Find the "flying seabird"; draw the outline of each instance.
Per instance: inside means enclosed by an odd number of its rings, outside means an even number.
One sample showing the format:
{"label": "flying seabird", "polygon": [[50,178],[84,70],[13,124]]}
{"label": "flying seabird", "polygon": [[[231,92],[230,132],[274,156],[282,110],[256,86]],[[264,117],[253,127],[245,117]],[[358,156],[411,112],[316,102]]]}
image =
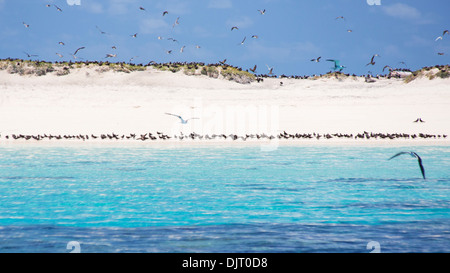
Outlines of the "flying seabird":
{"label": "flying seabird", "polygon": [[263,15],[264,15],[266,11],[265,9],[261,10],[258,9],[258,10],[262,16]]}
{"label": "flying seabird", "polygon": [[422,175],[425,180],[425,172],[424,168],[422,164],[422,161],[420,157],[417,153],[413,152],[400,152],[390,158],[388,159],[390,160],[400,155],[404,154],[408,154],[418,159],[418,163],[421,170]]}
{"label": "flying seabird", "polygon": [[241,41],[240,45],[243,45],[246,39],[246,35],[242,41]]}
{"label": "flying seabird", "polygon": [[378,56],[380,55],[376,54],[372,56],[370,63],[366,64],[366,66],[371,65],[375,65],[374,59],[377,55]]}
{"label": "flying seabird", "polygon": [[345,19],[343,16],[339,16],[335,18],[335,20],[340,19],[346,20]]}
{"label": "flying seabird", "polygon": [[62,12],[62,9],[55,5],[54,5],[57,10],[61,12]]}
{"label": "flying seabird", "polygon": [[162,15],[162,16],[166,16],[164,15],[168,14],[168,11],[164,11]]}
{"label": "flying seabird", "polygon": [[388,65],[387,65],[385,66],[384,66],[382,71],[384,72],[385,69],[388,68],[390,72],[391,70],[392,72],[392,68]]}
{"label": "flying seabird", "polygon": [[441,56],[445,54],[445,53],[438,52],[437,54]]}
{"label": "flying seabird", "polygon": [[174,116],[179,118],[182,124],[187,124],[188,121],[192,119],[200,119],[198,118],[194,118],[196,117],[184,120],[181,116],[169,113],[165,113],[165,114]]}
{"label": "flying seabird", "polygon": [[29,58],[34,57],[38,57],[38,55],[36,55],[30,54],[24,51],[24,52]]}
{"label": "flying seabird", "polygon": [[202,48],[198,45],[194,46],[198,49]]}
{"label": "flying seabird", "polygon": [[131,58],[130,57],[129,63],[131,63],[131,61],[135,58],[139,57],[140,56],[135,56]]}
{"label": "flying seabird", "polygon": [[348,29],[347,32],[351,33],[354,32],[350,29]]}
{"label": "flying seabird", "polygon": [[116,49],[118,48],[115,46],[110,47],[115,50]]}
{"label": "flying seabird", "polygon": [[168,54],[171,54],[172,52],[172,50],[166,50],[167,55]]}
{"label": "flying seabird", "polygon": [[145,8],[144,8],[141,6],[138,8],[143,11],[146,11]]}
{"label": "flying seabird", "polygon": [[85,49],[85,47],[81,47],[77,49],[76,50],[72,55],[76,55],[77,54],[79,50]]}
{"label": "flying seabird", "polygon": [[321,56],[320,57],[313,59],[311,59],[311,61],[318,62],[320,62]]}
{"label": "flying seabird", "polygon": [[66,44],[64,42],[60,42],[57,44],[64,45]]}
{"label": "flying seabird", "polygon": [[234,29],[238,30],[239,28],[237,26],[233,26],[231,29],[232,32]]}
{"label": "flying seabird", "polygon": [[179,18],[181,17],[177,17],[177,18],[174,23],[173,26],[173,28],[177,25],[179,24]]}
{"label": "flying seabird", "polygon": [[335,70],[333,71],[335,71],[339,69],[339,71],[341,71],[345,68],[347,67],[340,65],[340,61],[339,60],[329,59],[325,60],[327,61],[334,62],[335,65],[333,69]]}
{"label": "flying seabird", "polygon": [[182,46],[180,50],[180,53],[183,53],[184,51],[185,46]]}
{"label": "flying seabird", "polygon": [[254,73],[255,73],[257,66],[256,64],[253,68],[254,69],[250,68],[250,70]]}
{"label": "flying seabird", "polygon": [[56,53],[56,55],[58,55],[61,59],[63,56],[63,55],[59,53]]}
{"label": "flying seabird", "polygon": [[167,40],[172,40],[173,42],[177,42],[178,44],[178,40],[177,40],[173,38],[167,38]]}
{"label": "flying seabird", "polygon": [[115,57],[118,55],[116,54],[106,54],[106,57],[104,58],[110,58]]}
{"label": "flying seabird", "polygon": [[449,30],[444,30],[443,35],[444,36],[446,34],[450,35]]}
{"label": "flying seabird", "polygon": [[435,40],[435,41],[442,40],[444,38],[442,36],[438,36]]}
{"label": "flying seabird", "polygon": [[99,31],[101,34],[109,34],[103,31],[97,26],[96,27]]}
{"label": "flying seabird", "polygon": [[227,59],[222,60],[224,61],[219,61],[220,64],[224,65],[226,63]]}
{"label": "flying seabird", "polygon": [[423,123],[421,122],[426,122],[424,121],[420,118],[419,118],[414,121],[415,123],[419,122]]}
{"label": "flying seabird", "polygon": [[273,67],[269,67],[266,63],[266,65],[269,71],[269,75],[272,75],[273,73]]}
{"label": "flying seabird", "polygon": [[252,35],[251,37],[256,39],[260,37],[257,35]]}
{"label": "flying seabird", "polygon": [[24,21],[23,24],[27,29],[28,27],[29,29],[30,25],[25,23]]}
{"label": "flying seabird", "polygon": [[130,36],[134,38],[136,38],[138,33],[134,33],[136,34],[130,35]]}

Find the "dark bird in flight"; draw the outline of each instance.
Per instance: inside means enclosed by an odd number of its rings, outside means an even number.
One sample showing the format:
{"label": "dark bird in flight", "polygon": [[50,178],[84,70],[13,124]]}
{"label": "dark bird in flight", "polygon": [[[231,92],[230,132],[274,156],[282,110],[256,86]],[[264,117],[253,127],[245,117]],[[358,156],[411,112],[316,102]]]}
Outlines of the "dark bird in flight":
{"label": "dark bird in flight", "polygon": [[321,56],[320,57],[313,59],[311,59],[311,61],[318,62],[320,62]]}
{"label": "dark bird in flight", "polygon": [[352,33],[353,31],[354,30],[348,29],[347,32]]}
{"label": "dark bird in flight", "polygon": [[99,31],[101,34],[109,34],[103,31],[97,26],[96,27]]}
{"label": "dark bird in flight", "polygon": [[60,42],[57,44],[64,45],[66,44],[64,42]]}
{"label": "dark bird in flight", "polygon": [[77,54],[79,50],[85,49],[85,47],[81,47],[77,49],[73,54],[74,55],[76,55]]}
{"label": "dark bird in flight", "polygon": [[166,16],[164,15],[168,14],[168,11],[164,11],[162,15],[162,16]]}
{"label": "dark bird in flight", "polygon": [[179,21],[180,17],[177,17],[177,18],[174,23],[173,25],[173,29],[176,25],[179,25]]}
{"label": "dark bird in flight", "polygon": [[260,37],[257,35],[252,35],[251,37],[256,39]]}
{"label": "dark bird in flight", "polygon": [[54,5],[57,10],[61,12],[62,12],[62,9],[55,5]]}
{"label": "dark bird in flight", "polygon": [[325,60],[327,61],[334,62],[335,66],[331,69],[334,69],[334,71],[338,70],[341,71],[345,68],[346,68],[345,66],[341,65],[340,66],[340,61],[338,60],[330,59]]}
{"label": "dark bird in flight", "polygon": [[24,52],[27,56],[29,58],[34,57],[38,57],[38,55],[28,54],[30,53]]}
{"label": "dark bird in flight", "polygon": [[233,26],[231,29],[232,32],[234,29],[238,30],[239,28],[237,26]]}
{"label": "dark bird in flight", "polygon": [[23,24],[27,29],[28,27],[29,29],[30,25],[25,23],[24,21]]}
{"label": "dark bird in flight", "polygon": [[420,118],[419,118],[414,121],[415,123],[420,122],[422,123],[426,121],[424,121]]}
{"label": "dark bird in flight", "polygon": [[173,38],[167,38],[167,40],[172,40],[173,42],[177,42],[179,41]]}
{"label": "dark bird in flight", "polygon": [[130,36],[134,38],[136,38],[138,33],[134,33],[136,34],[130,35]]}
{"label": "dark bird in flight", "polygon": [[141,6],[138,8],[143,11],[146,11],[145,8],[144,8]]}
{"label": "dark bird in flight", "polygon": [[407,66],[407,64],[403,61],[399,62],[399,64],[401,64],[405,65],[406,68]]}
{"label": "dark bird in flight", "polygon": [[241,41],[240,45],[243,45],[246,39],[246,35],[242,41]]}
{"label": "dark bird in flight", "polygon": [[219,61],[220,64],[225,65],[227,59],[222,60],[224,61]]}
{"label": "dark bird in flight", "polygon": [[106,54],[106,57],[104,58],[112,58],[117,56],[117,54]]}
{"label": "dark bird in flight", "polygon": [[384,66],[382,71],[384,72],[385,69],[388,68],[390,72],[391,71],[393,70],[389,65],[385,65],[387,66]]}
{"label": "dark bird in flight", "polygon": [[262,16],[263,15],[264,15],[266,11],[265,9],[261,10],[258,9],[258,10]]}
{"label": "dark bird in flight", "polygon": [[189,120],[195,119],[199,119],[200,118],[196,118],[194,117],[195,118],[185,119],[187,120],[183,119],[180,115],[177,115],[169,113],[165,113],[165,114],[174,116],[179,118],[181,122],[181,124],[187,124]]}
{"label": "dark bird in flight", "polygon": [[61,59],[63,56],[63,55],[59,53],[56,53],[56,55],[58,55]]}
{"label": "dark bird in flight", "polygon": [[450,35],[449,30],[444,30],[443,35],[444,36],[446,34]]}
{"label": "dark bird in flight", "polygon": [[370,63],[366,64],[366,66],[371,65],[375,65],[374,59],[377,55],[378,56],[380,55],[376,54],[372,56]]}
{"label": "dark bird in flight", "polygon": [[183,53],[184,51],[185,46],[182,46],[180,50],[180,53]]}
{"label": "dark bird in flight", "polygon": [[408,154],[412,156],[413,157],[417,158],[418,162],[423,178],[423,179],[427,179],[425,177],[425,171],[422,163],[422,159],[420,157],[417,153],[410,151],[412,152],[400,152],[388,159],[390,160],[400,155],[404,154]]}
{"label": "dark bird in flight", "polygon": [[255,73],[257,66],[256,64],[253,68],[250,68],[250,70],[254,73]]}
{"label": "dark bird in flight", "polygon": [[273,67],[269,67],[266,63],[267,69],[268,67],[269,73],[267,74],[272,75],[273,73]]}
{"label": "dark bird in flight", "polygon": [[438,52],[437,54],[441,56],[443,56],[445,53]]}
{"label": "dark bird in flight", "polygon": [[167,50],[166,52],[167,54],[171,54],[172,52],[172,50]]}
{"label": "dark bird in flight", "polygon": [[340,19],[346,20],[345,19],[343,16],[339,16],[335,18],[335,20]]}

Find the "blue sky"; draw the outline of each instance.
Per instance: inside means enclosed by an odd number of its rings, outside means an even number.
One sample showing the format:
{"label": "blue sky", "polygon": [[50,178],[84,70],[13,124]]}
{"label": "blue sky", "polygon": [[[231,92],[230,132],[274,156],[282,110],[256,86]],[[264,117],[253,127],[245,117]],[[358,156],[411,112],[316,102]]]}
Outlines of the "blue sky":
{"label": "blue sky", "polygon": [[[75,61],[71,55],[78,47],[86,47],[77,53],[78,60],[127,62],[134,56],[133,63],[164,62],[197,62],[214,63],[226,59],[228,64],[248,69],[257,64],[257,74],[268,73],[267,66],[274,67],[273,72],[278,75],[307,75],[328,73],[333,64],[325,59],[338,59],[347,67],[343,72],[354,74],[381,73],[384,66],[415,69],[427,66],[450,63],[450,35],[444,35],[442,40],[434,41],[445,29],[450,29],[450,0],[410,0],[406,1],[380,0],[381,5],[369,5],[366,0],[263,0],[259,1],[233,0],[80,0],[80,5],[69,5],[73,0],[0,0],[0,58],[28,58],[24,52],[39,56],[32,58],[48,61]],[[374,54],[379,54],[373,66],[366,66]],[[323,57],[319,63],[309,61],[319,56]],[[107,54],[118,54],[115,58],[105,58]],[[258,10],[267,10],[262,16]],[[178,25],[172,26],[179,16]],[[233,25],[240,29],[231,31]],[[163,11],[168,11],[168,15],[162,16]],[[107,33],[102,35],[98,28]],[[181,46],[185,46],[184,51],[180,52]],[[346,20],[336,18],[342,15]],[[61,8],[61,13],[53,4]],[[31,27],[26,28],[23,21]],[[63,54],[62,59],[56,53]],[[244,44],[239,44],[246,37]],[[167,55],[166,50],[173,50]],[[173,38],[178,42],[166,39]]]}

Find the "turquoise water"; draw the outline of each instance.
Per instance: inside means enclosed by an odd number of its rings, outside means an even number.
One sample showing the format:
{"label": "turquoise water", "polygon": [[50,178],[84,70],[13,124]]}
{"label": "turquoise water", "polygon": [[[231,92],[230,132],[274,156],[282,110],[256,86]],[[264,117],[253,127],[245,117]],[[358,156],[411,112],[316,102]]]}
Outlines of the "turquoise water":
{"label": "turquoise water", "polygon": [[[382,252],[448,252],[450,237],[450,147],[281,147],[274,151],[264,152],[258,147],[184,147],[172,148],[138,147],[121,148],[113,147],[5,147],[0,147],[0,252],[68,252],[65,245],[70,241],[79,241],[82,252],[371,252],[365,248],[369,241],[379,241]],[[428,179],[423,180],[416,159],[405,154],[388,162],[387,158],[400,151],[416,151],[422,158]]]}

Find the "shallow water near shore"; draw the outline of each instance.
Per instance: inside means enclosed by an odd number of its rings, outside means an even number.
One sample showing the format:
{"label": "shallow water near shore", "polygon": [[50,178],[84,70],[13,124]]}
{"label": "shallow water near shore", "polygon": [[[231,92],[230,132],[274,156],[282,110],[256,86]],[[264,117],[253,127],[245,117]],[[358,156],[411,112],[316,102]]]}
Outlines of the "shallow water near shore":
{"label": "shallow water near shore", "polygon": [[[258,147],[177,147],[173,148],[151,147],[23,147],[0,147],[0,252],[69,252],[66,246],[69,241],[79,241],[82,252],[371,252],[366,247],[369,241],[378,241],[382,252],[447,252],[450,238],[450,146],[386,147],[350,147],[328,146],[296,147],[282,146],[273,151],[265,151]],[[416,159],[406,154],[389,161],[387,159],[400,151],[416,151],[422,158],[427,178],[423,179]]]}

